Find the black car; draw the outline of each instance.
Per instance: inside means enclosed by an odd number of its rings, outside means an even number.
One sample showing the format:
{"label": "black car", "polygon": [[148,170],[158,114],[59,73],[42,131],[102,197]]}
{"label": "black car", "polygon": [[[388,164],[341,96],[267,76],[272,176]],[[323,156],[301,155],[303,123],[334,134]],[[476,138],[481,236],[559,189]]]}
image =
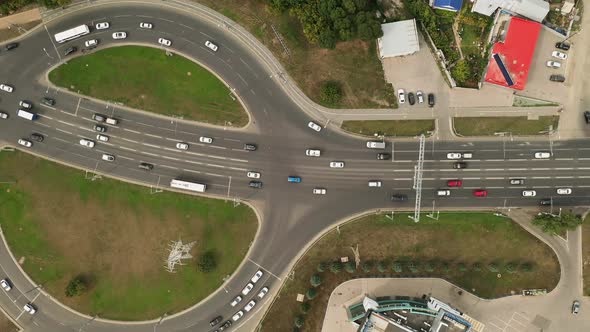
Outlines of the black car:
{"label": "black car", "polygon": [[551,80],[549,81],[559,82],[563,82],[565,81],[565,77],[562,75],[551,75],[549,79]]}
{"label": "black car", "polygon": [[570,45],[564,42],[557,42],[555,45],[556,48],[567,51],[568,50],[570,49]]}
{"label": "black car", "polygon": [[245,144],[244,145],[244,150],[251,151],[255,151],[257,150],[257,146],[255,144],[251,144],[247,143]]}
{"label": "black car", "polygon": [[44,140],[44,136],[40,134],[36,133],[32,133],[30,136],[30,139],[38,142],[42,142]]}
{"label": "black car", "polygon": [[137,166],[141,169],[145,170],[150,171],[154,168],[153,164],[142,162]]}
{"label": "black car", "polygon": [[41,99],[41,103],[48,106],[54,106],[55,104],[55,100],[51,98],[47,97],[45,97]]}
{"label": "black car", "polygon": [[77,51],[77,47],[71,47],[65,50],[67,51],[64,52],[64,56],[67,56]]}
{"label": "black car", "polygon": [[391,154],[387,153],[377,153],[377,160],[389,160],[391,158]]}
{"label": "black car", "polygon": [[218,316],[215,318],[210,322],[210,326],[214,326],[218,324],[222,321],[222,316]]}
{"label": "black car", "polygon": [[456,162],[453,164],[453,168],[456,169],[462,169],[467,168],[467,163],[465,162]]}
{"label": "black car", "polygon": [[433,93],[429,93],[428,96],[428,103],[429,107],[433,107],[435,104],[435,97]]}
{"label": "black car", "polygon": [[10,43],[6,45],[5,46],[5,50],[9,51],[10,50],[17,48],[19,44],[17,43]]}
{"label": "black car", "polygon": [[258,188],[258,189],[262,188],[263,184],[261,181],[250,181],[249,183],[249,187],[254,188]]}
{"label": "black car", "polygon": [[590,124],[590,113],[589,111],[585,111],[584,114],[585,122],[588,124]]}
{"label": "black car", "polygon": [[229,320],[224,323],[224,324],[219,327],[219,331],[222,331],[231,326],[232,324],[231,320]]}
{"label": "black car", "polygon": [[104,126],[98,125],[94,125],[94,130],[102,133],[106,132],[107,128]]}
{"label": "black car", "polygon": [[410,92],[409,94],[408,92],[408,100],[410,105],[414,105],[415,103],[415,97],[414,93]]}
{"label": "black car", "polygon": [[391,201],[399,201],[397,202],[406,201],[407,199],[407,195],[403,194],[393,194],[391,197]]}
{"label": "black car", "polygon": [[550,206],[552,203],[552,199],[547,199],[547,198],[545,199],[541,199],[540,201],[540,205],[543,206]]}

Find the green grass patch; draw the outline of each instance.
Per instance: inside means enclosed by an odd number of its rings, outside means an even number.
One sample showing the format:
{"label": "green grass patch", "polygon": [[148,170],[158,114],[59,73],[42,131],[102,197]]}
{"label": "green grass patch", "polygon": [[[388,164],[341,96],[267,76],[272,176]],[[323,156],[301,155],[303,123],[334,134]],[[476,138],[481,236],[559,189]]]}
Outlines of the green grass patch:
{"label": "green grass patch", "polygon": [[466,25],[460,25],[460,35],[462,39],[461,44],[462,51],[465,57],[472,55],[480,56],[481,52],[480,47],[478,43],[484,43],[482,36],[483,30],[481,27],[469,25],[465,24]]}
{"label": "green grass patch", "polygon": [[[383,215],[371,215],[340,226],[338,230],[332,230],[311,247],[294,268],[295,279],[286,281],[278,297],[269,310],[263,322],[261,331],[292,331],[295,316],[301,314],[300,303],[295,300],[298,293],[304,294],[310,286],[310,277],[316,273],[320,274],[323,283],[317,288],[318,296],[310,301],[311,309],[305,316],[305,331],[320,331],[329,297],[333,289],[346,280],[365,277],[438,277],[443,278],[481,297],[492,298],[518,293],[525,288],[540,288],[553,289],[559,281],[560,270],[556,256],[549,247],[509,219],[495,216],[490,213],[441,213],[438,221],[423,217],[419,223],[414,223],[406,213],[396,213],[392,221]],[[359,268],[351,273],[344,270],[336,274],[327,269],[323,272],[316,272],[319,262],[331,262],[345,256],[354,262],[351,247],[358,246],[362,263],[369,261],[374,264],[368,273]],[[487,263],[498,262],[501,276],[487,269]],[[517,262],[518,270],[514,273],[508,273],[505,267],[508,262]],[[403,269],[400,273],[393,270],[393,261],[403,262]],[[408,270],[409,262],[415,262],[418,269],[415,273]],[[375,267],[380,262],[384,263],[387,269],[382,273]],[[522,264],[530,264],[532,270],[526,273],[522,268]],[[483,267],[479,272],[472,266],[479,262]],[[426,263],[432,263],[434,268],[429,272],[426,267]],[[447,272],[444,267],[447,263],[450,268]],[[461,263],[465,266],[465,271],[461,271]],[[388,294],[394,296],[407,294]]]}
{"label": "green grass patch", "polygon": [[501,132],[512,133],[512,135],[534,135],[547,134],[548,127],[552,126],[553,130],[557,129],[559,116],[542,116],[537,120],[528,120],[527,117],[453,117],[454,127],[457,134],[465,136],[490,136]]}
{"label": "green grass patch", "polygon": [[218,125],[229,125],[239,127],[247,125],[248,117],[241,104],[230,97],[229,88],[208,70],[179,55],[168,56],[160,49],[137,46],[123,46],[100,50],[91,54],[72,59],[49,73],[49,80],[57,85],[79,93],[104,100],[119,102],[131,107],[161,114]]}
{"label": "green grass patch", "polygon": [[347,131],[374,138],[375,134],[396,137],[412,137],[434,131],[435,127],[434,120],[372,120],[368,121],[343,121],[341,128]]}
{"label": "green grass patch", "polygon": [[583,281],[584,295],[590,296],[590,212],[586,217],[584,223],[581,227],[582,227],[582,250],[583,272]]}
{"label": "green grass patch", "polygon": [[[245,255],[257,229],[256,215],[245,204],[234,208],[232,203],[168,192],[151,195],[147,188],[108,179],[88,181],[82,172],[19,152],[5,152],[0,154],[0,224],[15,258],[24,260],[23,269],[57,299],[79,311],[104,318],[131,320],[151,319],[183,310],[206,297],[220,286],[225,276],[233,273]],[[168,245],[179,238],[186,242],[197,241],[191,252],[195,258],[187,260],[174,274],[165,271],[164,266],[168,253]],[[89,290],[81,296],[71,298],[65,297],[65,286],[76,275],[84,275],[90,282]],[[205,251],[214,251],[218,266],[209,273],[198,272],[196,265],[196,258]]]}

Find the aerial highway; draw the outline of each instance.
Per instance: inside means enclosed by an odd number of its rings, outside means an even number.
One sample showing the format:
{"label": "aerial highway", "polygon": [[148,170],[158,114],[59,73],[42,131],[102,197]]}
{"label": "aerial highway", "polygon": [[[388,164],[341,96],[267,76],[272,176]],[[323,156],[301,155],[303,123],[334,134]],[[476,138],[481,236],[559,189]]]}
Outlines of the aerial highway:
{"label": "aerial highway", "polygon": [[[415,202],[414,169],[418,159],[419,139],[386,140],[385,149],[367,149],[367,140],[350,136],[302,111],[283,89],[282,84],[252,50],[234,37],[227,27],[162,4],[122,3],[113,5],[94,5],[41,26],[19,40],[18,49],[0,52],[0,82],[15,87],[12,93],[0,91],[0,110],[9,113],[8,119],[0,119],[0,142],[40,156],[95,173],[165,190],[169,189],[170,181],[178,178],[207,184],[207,194],[223,199],[250,202],[261,216],[261,228],[245,262],[222,289],[198,305],[180,314],[152,321],[128,324],[75,314],[39,292],[20,271],[10,256],[2,249],[0,264],[14,283],[16,292],[0,295],[0,305],[30,331],[152,331],[212,331],[208,321],[221,314],[226,321],[265,285],[274,290],[280,285],[280,278],[306,244],[328,227],[350,216],[375,209],[386,211],[397,209],[413,210]],[[548,139],[525,139],[441,141],[429,136],[425,143],[422,203],[423,211],[462,207],[484,207],[492,209],[539,205],[542,199],[548,202],[547,210],[588,203],[590,192],[590,146],[587,140],[555,141]],[[80,53],[65,57],[64,51],[73,45],[82,50],[85,39],[100,39],[98,49],[136,43],[162,49],[157,40],[162,37],[172,40],[172,45],[164,50],[194,59],[220,77],[240,100],[250,115],[250,124],[242,129],[206,125],[129,110],[122,105],[87,98],[50,86],[46,79],[47,72]],[[54,34],[82,24],[92,27],[90,34],[61,44],[54,41]],[[119,119],[116,125],[107,125],[108,143],[96,140],[94,113]],[[235,308],[229,304],[259,268],[265,272],[253,291]],[[20,99],[32,101],[39,118],[31,122],[16,115]],[[452,167],[458,160],[448,158],[448,153],[473,153],[463,170]],[[46,138],[28,148],[17,144],[17,140],[28,137],[32,132],[41,134]],[[260,172],[263,188],[250,188],[247,172]],[[35,315],[22,315],[22,305],[32,301],[39,309]],[[110,36],[117,31],[127,32],[127,39],[115,40]],[[216,53],[204,46],[208,39],[220,46]],[[44,97],[55,99],[55,105],[47,106],[38,102]],[[80,145],[82,138],[95,141],[93,149]],[[98,22],[110,22],[107,30],[93,29]],[[321,150],[320,157],[306,156],[307,149]],[[462,180],[461,187],[448,187],[448,180]],[[309,128],[310,120],[322,125],[320,132]],[[153,22],[153,29],[140,29],[140,22]],[[571,188],[571,194],[557,195],[557,188]],[[344,168],[329,167],[333,161],[344,161]],[[138,168],[140,162],[153,165],[152,171]],[[535,197],[523,197],[523,190],[535,190]],[[188,151],[175,148],[178,142],[188,143]],[[244,144],[256,144],[257,151],[244,150]],[[536,152],[549,152],[549,158],[535,158]],[[368,187],[370,180],[381,181],[381,187]],[[377,153],[389,153],[389,159],[377,160]],[[102,154],[114,155],[115,161],[103,161]],[[324,196],[312,193],[315,188],[326,189]],[[300,177],[301,183],[288,182],[289,176]],[[510,184],[510,179],[524,179],[521,185]],[[438,190],[449,190],[448,196],[437,196]],[[238,331],[243,317],[230,328]],[[408,197],[402,201],[392,200],[392,195]],[[213,138],[211,143],[200,142],[201,137]],[[474,196],[485,189],[486,197]]]}

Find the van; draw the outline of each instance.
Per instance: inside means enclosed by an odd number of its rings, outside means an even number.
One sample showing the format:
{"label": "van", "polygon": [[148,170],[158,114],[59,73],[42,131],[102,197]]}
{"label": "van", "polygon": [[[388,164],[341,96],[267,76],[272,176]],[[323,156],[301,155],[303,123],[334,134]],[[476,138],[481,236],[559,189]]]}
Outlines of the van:
{"label": "van", "polygon": [[20,109],[17,112],[17,116],[32,121],[36,119],[37,119],[37,114]]}
{"label": "van", "polygon": [[107,117],[105,121],[108,124],[112,125],[116,125],[118,124],[118,120],[114,118]]}
{"label": "van", "polygon": [[386,145],[385,142],[381,141],[369,141],[366,143],[366,147],[372,149],[385,149]]}
{"label": "van", "polygon": [[451,193],[450,190],[437,190],[437,196],[450,196]]}
{"label": "van", "polygon": [[380,187],[382,186],[382,182],[377,180],[370,180],[368,183],[368,187]]}

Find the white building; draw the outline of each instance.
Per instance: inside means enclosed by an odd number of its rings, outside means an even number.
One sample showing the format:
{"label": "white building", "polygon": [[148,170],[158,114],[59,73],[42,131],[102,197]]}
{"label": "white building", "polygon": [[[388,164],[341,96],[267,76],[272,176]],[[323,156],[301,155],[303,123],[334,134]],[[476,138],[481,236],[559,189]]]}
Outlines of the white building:
{"label": "white building", "polygon": [[541,23],[549,11],[549,3],[542,0],[477,0],[472,7],[472,11],[488,16],[490,16],[499,8],[501,8],[508,11],[528,18]]}
{"label": "white building", "polygon": [[419,51],[419,41],[415,18],[411,20],[401,21],[381,25],[383,36],[378,39],[378,45],[381,58],[393,57],[409,55]]}

